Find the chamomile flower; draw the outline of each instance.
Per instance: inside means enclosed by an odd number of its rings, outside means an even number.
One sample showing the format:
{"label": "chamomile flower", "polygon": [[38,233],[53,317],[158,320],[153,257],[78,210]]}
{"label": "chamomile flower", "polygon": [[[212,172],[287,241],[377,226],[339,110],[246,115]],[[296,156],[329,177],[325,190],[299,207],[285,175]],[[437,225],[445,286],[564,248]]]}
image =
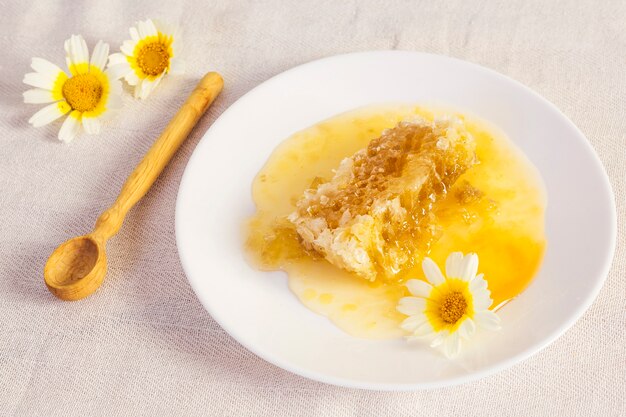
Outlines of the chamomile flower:
{"label": "chamomile flower", "polygon": [[121,85],[105,68],[108,59],[109,45],[100,41],[96,44],[91,58],[84,38],[79,35],[74,35],[65,42],[66,61],[70,75],[54,64],[42,58],[32,58],[31,67],[35,72],[26,74],[22,82],[36,88],[23,92],[24,102],[37,104],[50,103],[34,114],[28,121],[35,127],[43,126],[69,113],[61,127],[57,138],[64,142],[70,142],[81,131],[81,125],[88,134],[99,134],[102,119],[121,107]]}
{"label": "chamomile flower", "polygon": [[481,274],[477,275],[478,265],[478,255],[471,253],[464,256],[461,252],[454,252],[449,255],[446,261],[446,277],[435,262],[426,257],[421,265],[427,281],[413,279],[405,283],[413,296],[401,298],[396,310],[408,316],[400,326],[410,333],[407,339],[432,338],[431,347],[442,346],[444,354],[450,358],[455,357],[461,351],[462,339],[469,340],[474,334],[477,326],[490,330],[500,330],[500,318],[489,309],[492,303],[487,283]]}
{"label": "chamomile flower", "polygon": [[120,49],[122,53],[115,53],[110,56],[109,67],[117,77],[124,77],[128,84],[134,87],[134,94],[135,98],[145,99],[156,87],[165,75],[171,73],[182,73],[184,69],[183,62],[178,58],[179,46],[179,37],[177,31],[162,23],[156,23],[150,19],[137,22],[135,27],[129,29],[131,39],[124,41]]}

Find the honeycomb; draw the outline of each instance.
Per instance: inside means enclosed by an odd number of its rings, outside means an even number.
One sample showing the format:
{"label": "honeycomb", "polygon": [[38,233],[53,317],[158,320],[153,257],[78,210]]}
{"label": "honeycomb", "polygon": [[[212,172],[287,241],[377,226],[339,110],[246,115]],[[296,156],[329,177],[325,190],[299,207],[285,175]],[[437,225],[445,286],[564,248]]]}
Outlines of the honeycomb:
{"label": "honeycomb", "polygon": [[330,181],[316,178],[296,204],[296,209],[288,218],[295,226],[303,247],[337,266],[369,280],[394,280],[400,271],[411,267],[426,253],[437,235],[437,227],[433,207],[444,196],[459,177],[476,162],[474,140],[459,118],[439,118],[431,122],[420,119],[400,122],[395,128],[384,131],[381,136],[371,141],[368,146],[342,161]]}

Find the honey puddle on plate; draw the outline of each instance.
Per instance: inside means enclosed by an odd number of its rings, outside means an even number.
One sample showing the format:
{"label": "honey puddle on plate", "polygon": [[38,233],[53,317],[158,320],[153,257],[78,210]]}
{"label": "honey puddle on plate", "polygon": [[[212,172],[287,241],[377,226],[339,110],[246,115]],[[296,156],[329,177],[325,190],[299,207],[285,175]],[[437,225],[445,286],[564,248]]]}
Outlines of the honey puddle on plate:
{"label": "honey puddle on plate", "polygon": [[[398,324],[406,317],[394,310],[399,298],[409,294],[403,283],[410,278],[424,279],[421,269],[402,271],[398,282],[372,283],[335,267],[322,259],[314,259],[301,248],[295,230],[285,218],[295,209],[296,201],[318,176],[329,180],[342,159],[365,147],[385,129],[394,127],[399,121],[418,115],[430,119],[445,112],[410,106],[395,106],[360,109],[334,117],[293,135],[277,147],[255,179],[252,190],[257,212],[245,225],[246,241],[245,246],[249,261],[261,270],[284,270],[288,275],[290,288],[306,307],[327,317],[340,328],[353,336],[368,338],[392,338],[405,334]],[[538,173],[521,152],[515,148],[502,133],[480,121],[455,113],[462,119],[476,140],[479,163],[462,175],[435,209],[440,235],[427,255],[442,266],[447,256],[452,251],[475,252],[479,257],[479,272],[484,273],[494,300],[493,306],[501,306],[524,290],[538,270],[545,248],[544,224],[545,192]]]}

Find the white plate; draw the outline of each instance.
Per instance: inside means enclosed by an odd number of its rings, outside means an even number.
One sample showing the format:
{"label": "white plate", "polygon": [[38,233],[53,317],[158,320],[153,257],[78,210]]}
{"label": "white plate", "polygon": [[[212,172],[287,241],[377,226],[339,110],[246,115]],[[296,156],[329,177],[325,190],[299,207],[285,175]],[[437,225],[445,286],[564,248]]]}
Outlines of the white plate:
{"label": "white plate", "polygon": [[[569,328],[587,309],[599,291],[611,265],[616,235],[616,218],[613,194],[601,163],[583,134],[552,104],[519,83],[483,67],[442,56],[398,51],[357,53],[326,58],[291,69],[259,85],[236,102],[208,130],[189,161],[180,186],[176,210],[177,245],[182,264],[195,293],[213,318],[242,345],[271,363],[308,378],[343,386],[387,390],[405,390],[450,385],[472,380],[508,367],[541,350]],[[403,340],[375,341],[352,338],[300,304],[288,288],[283,273],[259,273],[243,260],[241,245],[241,222],[254,212],[250,184],[276,145],[293,133],[339,113],[362,106],[389,102],[402,102],[441,105],[463,109],[500,127],[526,154],[538,168],[547,187],[548,202],[546,221],[548,248],[540,272],[527,290],[501,311],[503,330],[484,339],[477,349],[467,351],[456,361],[445,360],[438,352],[407,345]]]}

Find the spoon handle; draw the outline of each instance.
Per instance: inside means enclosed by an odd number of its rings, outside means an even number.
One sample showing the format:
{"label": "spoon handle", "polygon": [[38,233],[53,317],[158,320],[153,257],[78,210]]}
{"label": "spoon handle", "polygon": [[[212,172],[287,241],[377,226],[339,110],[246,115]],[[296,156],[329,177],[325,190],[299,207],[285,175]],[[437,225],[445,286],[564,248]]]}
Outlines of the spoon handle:
{"label": "spoon handle", "polygon": [[223,86],[223,79],[218,73],[210,72],[203,77],[186,101],[135,169],[130,175],[123,186],[119,195],[113,205],[98,218],[92,236],[105,240],[118,233],[126,214],[147,192],[186,138],[199,119],[221,91]]}

